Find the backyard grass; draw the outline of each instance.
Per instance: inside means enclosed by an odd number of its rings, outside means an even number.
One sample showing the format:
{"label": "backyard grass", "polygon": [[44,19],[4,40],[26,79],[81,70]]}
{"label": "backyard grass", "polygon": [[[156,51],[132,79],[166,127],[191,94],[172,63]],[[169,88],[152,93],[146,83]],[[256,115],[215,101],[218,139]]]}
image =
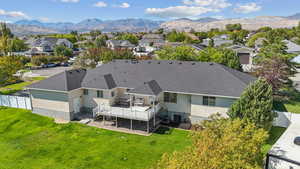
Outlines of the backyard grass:
{"label": "backyard grass", "polygon": [[0,94],[5,95],[7,95],[15,93],[24,89],[24,87],[28,86],[29,85],[38,81],[43,80],[46,78],[44,77],[33,77],[35,78],[31,78],[33,79],[29,81],[26,81],[10,85],[5,86],[0,88]]}
{"label": "backyard grass", "polygon": [[300,92],[298,91],[294,88],[287,88],[283,91],[288,97],[285,99],[275,99],[274,104],[274,109],[280,111],[286,112],[290,112],[300,114]]}
{"label": "backyard grass", "polygon": [[36,115],[26,110],[0,107],[0,168],[11,169],[91,169],[139,169],[148,168],[155,164],[161,157],[163,153],[170,153],[174,151],[179,151],[192,144],[188,136],[189,132],[175,129],[168,131],[160,130],[160,132],[155,133],[148,137],[122,133],[100,129],[76,123],[62,124],[55,124],[52,119]]}
{"label": "backyard grass", "polygon": [[282,127],[277,127],[273,126],[270,131],[269,133],[269,137],[265,145],[263,146],[262,150],[263,154],[265,154],[266,155],[271,148],[276,142],[285,131],[287,129]]}

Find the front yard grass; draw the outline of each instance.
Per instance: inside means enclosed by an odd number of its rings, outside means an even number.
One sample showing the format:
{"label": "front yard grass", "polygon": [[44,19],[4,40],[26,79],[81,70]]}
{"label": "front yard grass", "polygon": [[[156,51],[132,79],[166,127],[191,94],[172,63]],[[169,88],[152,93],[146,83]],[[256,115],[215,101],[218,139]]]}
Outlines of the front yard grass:
{"label": "front yard grass", "polygon": [[269,137],[265,145],[263,146],[262,151],[265,156],[271,148],[276,142],[285,131],[287,129],[282,127],[277,127],[273,126],[270,131],[269,133]]}
{"label": "front yard grass", "polygon": [[61,124],[55,124],[52,119],[36,115],[26,110],[0,107],[0,168],[11,169],[95,169],[139,169],[148,168],[155,164],[161,157],[163,153],[171,153],[174,151],[179,151],[190,145],[189,132],[174,129],[166,133],[155,133],[150,136],[142,136],[122,133],[91,127],[77,123]]}
{"label": "front yard grass", "polygon": [[10,85],[5,86],[0,88],[0,94],[5,95],[9,95],[17,92],[22,90],[27,86],[31,84],[45,79],[45,77],[35,77],[31,79],[31,80],[18,83]]}

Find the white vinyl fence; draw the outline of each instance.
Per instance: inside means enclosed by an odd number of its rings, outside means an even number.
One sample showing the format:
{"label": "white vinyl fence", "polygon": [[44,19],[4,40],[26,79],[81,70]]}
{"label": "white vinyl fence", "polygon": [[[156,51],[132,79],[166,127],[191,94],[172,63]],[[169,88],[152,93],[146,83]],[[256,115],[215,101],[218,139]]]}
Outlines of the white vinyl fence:
{"label": "white vinyl fence", "polygon": [[14,108],[18,108],[31,110],[32,109],[31,104],[30,98],[28,97],[15,96],[5,95],[0,95],[0,106],[10,107]]}

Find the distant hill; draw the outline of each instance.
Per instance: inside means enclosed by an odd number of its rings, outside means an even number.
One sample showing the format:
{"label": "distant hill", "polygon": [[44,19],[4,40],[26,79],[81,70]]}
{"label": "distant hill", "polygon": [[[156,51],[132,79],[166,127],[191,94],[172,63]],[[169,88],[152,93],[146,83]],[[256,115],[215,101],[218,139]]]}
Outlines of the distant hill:
{"label": "distant hill", "polygon": [[66,22],[50,23],[46,23],[35,20],[21,20],[14,23],[16,25],[26,27],[28,26],[35,27],[43,28],[58,32],[64,33],[69,32],[73,30],[76,30],[80,32],[84,32],[93,30],[98,29],[107,32],[123,32],[125,31],[132,32],[147,31],[159,28],[159,27],[162,22],[160,21],[155,21],[144,19],[129,19],[113,20],[109,20],[103,21],[99,19],[87,19],[77,23]]}
{"label": "distant hill", "polygon": [[286,17],[289,19],[300,20],[300,13],[298,13],[291,16]]}
{"label": "distant hill", "polygon": [[208,22],[201,22],[190,20],[179,20],[169,21],[161,24],[161,27],[167,29],[167,30],[171,30],[175,29],[181,31],[188,31],[192,29],[196,30],[197,31],[208,31],[213,28],[224,29],[227,24],[234,24],[238,23],[242,24],[243,28],[249,30],[256,30],[262,27],[268,26],[274,28],[290,28],[298,25],[299,20],[289,19],[284,17],[266,16],[259,16],[261,17],[250,18],[228,19],[214,21]]}

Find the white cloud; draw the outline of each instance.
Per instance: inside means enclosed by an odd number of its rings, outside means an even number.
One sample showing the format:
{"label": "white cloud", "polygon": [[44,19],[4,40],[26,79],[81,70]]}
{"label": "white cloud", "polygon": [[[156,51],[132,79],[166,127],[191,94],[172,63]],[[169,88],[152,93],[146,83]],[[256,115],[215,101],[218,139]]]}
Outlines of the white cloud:
{"label": "white cloud", "polygon": [[117,7],[124,8],[129,8],[130,6],[130,4],[125,2],[123,3]]}
{"label": "white cloud", "polygon": [[147,8],[146,11],[147,14],[163,18],[175,18],[186,17],[190,17],[197,16],[208,12],[215,11],[212,9],[203,7],[189,6],[172,6],[174,7],[162,8]]}
{"label": "white cloud", "polygon": [[258,5],[257,4],[252,2],[253,3],[249,3],[241,5],[242,4],[237,5],[237,7],[233,10],[237,13],[242,13],[247,14],[249,13],[258,11],[262,9],[262,7]]}
{"label": "white cloud", "polygon": [[187,5],[196,6],[206,7],[216,9],[221,9],[226,8],[232,5],[231,3],[227,2],[227,0],[183,0],[183,4]]}
{"label": "white cloud", "polygon": [[231,3],[230,3],[226,0],[182,0],[183,5],[179,6],[172,6],[165,8],[147,8],[145,12],[150,15],[166,18],[174,18],[187,17],[191,18],[194,17],[210,12],[218,12],[222,9],[226,8],[232,5]]}
{"label": "white cloud", "polygon": [[68,3],[77,3],[81,0],[61,0],[61,2]]}
{"label": "white cloud", "polygon": [[20,11],[7,11],[0,9],[0,16],[10,17],[15,18],[29,18],[29,16],[24,13]]}
{"label": "white cloud", "polygon": [[100,1],[96,3],[95,2],[94,7],[95,7],[104,8],[102,7],[107,7],[107,3],[103,2],[104,1]]}

